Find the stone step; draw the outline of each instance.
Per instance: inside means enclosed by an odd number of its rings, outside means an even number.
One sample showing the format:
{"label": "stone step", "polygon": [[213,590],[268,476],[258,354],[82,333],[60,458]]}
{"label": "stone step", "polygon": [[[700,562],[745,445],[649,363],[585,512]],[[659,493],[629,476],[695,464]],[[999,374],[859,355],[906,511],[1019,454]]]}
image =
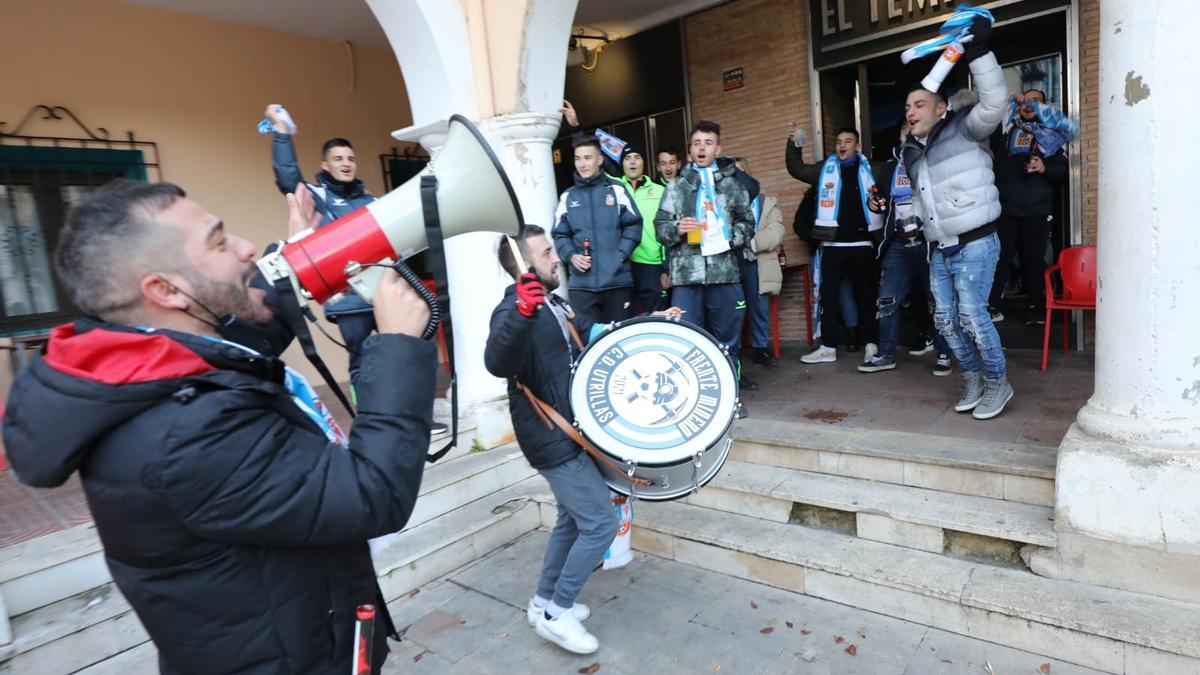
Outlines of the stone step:
{"label": "stone step", "polygon": [[[0,669],[27,675],[70,673],[86,668],[92,673],[136,673],[157,671],[155,652],[142,625],[114,584],[110,582],[13,618],[14,654]],[[491,493],[467,505],[436,516],[415,527],[395,535],[375,559],[380,586],[389,602],[520,537],[542,525],[541,502],[549,498],[550,490],[542,478],[536,476]],[[441,480],[450,476],[435,477],[435,492],[458,484]],[[483,465],[478,459],[472,465]]]}
{"label": "stone step", "polygon": [[540,526],[542,522],[540,502],[551,500],[551,489],[540,476],[534,476],[390,537],[386,544],[375,549],[375,565],[385,600],[389,602],[403,594],[450,571],[462,566]]}
{"label": "stone step", "polygon": [[1054,506],[1054,484],[1057,448],[1024,444],[995,442],[883,430],[842,428],[814,423],[760,420],[751,425],[736,425],[734,432],[735,442],[729,459],[958,493],[1045,506]]}
{"label": "stone step", "polygon": [[411,528],[468,503],[533,476],[536,472],[527,462],[518,446],[511,444],[490,450],[472,452],[451,460],[444,458],[426,469],[417,503],[406,527]]}
{"label": "stone step", "polygon": [[793,504],[809,505],[853,514],[853,531],[860,537],[937,553],[943,552],[947,542],[946,531],[961,532],[1022,544],[1054,547],[1056,539],[1052,508],[990,498],[966,495],[737,461],[727,461],[722,470],[706,487],[684,499],[687,503],[784,523],[793,521]]}
{"label": "stone step", "polygon": [[0,550],[0,592],[9,616],[16,616],[110,582],[111,576],[104,561],[101,543],[92,522],[16,544]]}
{"label": "stone step", "polygon": [[[111,576],[104,561],[102,545],[92,523],[79,526],[0,549],[0,592],[10,616],[16,616],[110,582]],[[535,474],[515,443],[488,451],[451,453],[426,469],[418,500],[408,526],[412,527]],[[459,435],[470,444],[469,431]]]}
{"label": "stone step", "polygon": [[640,502],[633,530],[635,548],[663,557],[953,632],[1056,658],[1109,673],[1200,673],[1200,606],[1074,582],[1047,579],[1015,571],[795,525],[787,525],[678,502],[656,503]]}

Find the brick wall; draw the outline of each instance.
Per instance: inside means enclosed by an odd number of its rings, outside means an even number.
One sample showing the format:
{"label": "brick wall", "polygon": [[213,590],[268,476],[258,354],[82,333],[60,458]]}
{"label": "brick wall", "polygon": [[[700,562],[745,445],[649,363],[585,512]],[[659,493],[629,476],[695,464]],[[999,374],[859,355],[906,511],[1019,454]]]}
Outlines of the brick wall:
{"label": "brick wall", "polygon": [[[808,258],[803,246],[791,230],[792,218],[807,186],[789,177],[784,164],[785,143],[792,123],[799,123],[812,134],[807,55],[808,17],[806,0],[738,0],[686,18],[685,27],[693,121],[709,119],[722,125],[722,143],[725,154],[746,156],[765,193],[778,198],[786,229],[785,250],[790,266]],[[781,337],[786,340],[805,339],[804,302],[800,272],[794,268],[787,271],[779,303]],[[746,86],[726,93],[723,89],[722,71],[742,67]],[[806,148],[806,160],[811,161],[810,152]]]}
{"label": "brick wall", "polygon": [[1080,4],[1080,82],[1082,97],[1080,128],[1080,141],[1082,156],[1083,203],[1082,208],[1083,224],[1082,231],[1084,244],[1095,244],[1097,239],[1098,134],[1099,84],[1099,56],[1100,0],[1083,0]]}

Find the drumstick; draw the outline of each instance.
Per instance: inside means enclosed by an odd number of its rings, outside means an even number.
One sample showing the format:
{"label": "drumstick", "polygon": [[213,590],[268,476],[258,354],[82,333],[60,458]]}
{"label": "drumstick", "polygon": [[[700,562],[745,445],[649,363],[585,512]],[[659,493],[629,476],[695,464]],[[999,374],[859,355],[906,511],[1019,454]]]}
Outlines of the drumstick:
{"label": "drumstick", "polygon": [[511,236],[506,235],[504,238],[507,243],[519,270],[532,270],[525,261],[514,238]]}

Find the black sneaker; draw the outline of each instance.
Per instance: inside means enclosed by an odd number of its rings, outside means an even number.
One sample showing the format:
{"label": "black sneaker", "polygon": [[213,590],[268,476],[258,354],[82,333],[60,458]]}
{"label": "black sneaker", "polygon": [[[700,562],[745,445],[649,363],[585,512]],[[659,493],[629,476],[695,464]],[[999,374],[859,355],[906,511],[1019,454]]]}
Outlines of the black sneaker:
{"label": "black sneaker", "polygon": [[431,425],[430,437],[433,439],[449,434],[449,429],[448,425],[434,421]]}
{"label": "black sneaker", "polygon": [[760,348],[754,350],[753,360],[756,364],[768,367],[774,367],[778,366],[778,361],[768,348]]}
{"label": "black sneaker", "polygon": [[934,351],[934,340],[931,336],[922,334],[918,336],[907,353],[912,356],[920,356]]}
{"label": "black sneaker", "polygon": [[951,374],[953,370],[951,358],[949,354],[939,354],[932,372],[933,376],[947,376]]}
{"label": "black sneaker", "polygon": [[1046,309],[1031,305],[1029,308],[1029,316],[1031,317],[1026,323],[1027,326],[1045,326],[1045,310]]}
{"label": "black sneaker", "polygon": [[755,391],[760,388],[758,384],[748,379],[744,377],[739,378],[739,385],[740,389],[747,391]]}
{"label": "black sneaker", "polygon": [[1005,321],[1005,316],[998,308],[988,307],[988,312],[993,323],[999,323]]}
{"label": "black sneaker", "polygon": [[867,361],[857,367],[857,371],[865,373],[871,373],[894,369],[896,368],[894,357],[881,355],[877,354]]}
{"label": "black sneaker", "polygon": [[748,416],[748,412],[744,406],[739,401],[736,411],[736,415],[737,419],[746,419]]}

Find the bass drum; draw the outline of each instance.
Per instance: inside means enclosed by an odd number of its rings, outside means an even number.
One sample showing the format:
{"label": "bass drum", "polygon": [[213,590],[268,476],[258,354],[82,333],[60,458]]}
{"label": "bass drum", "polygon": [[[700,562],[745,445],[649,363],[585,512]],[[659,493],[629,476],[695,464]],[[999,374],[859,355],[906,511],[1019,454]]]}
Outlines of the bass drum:
{"label": "bass drum", "polygon": [[[736,371],[725,347],[704,330],[687,323],[659,317],[640,317],[619,323],[589,345],[571,370],[570,401],[576,426],[597,448],[624,470],[620,474],[605,462],[596,462],[607,484],[617,492],[641,499],[661,501],[687,496],[708,482],[719,470],[729,454],[739,395]],[[652,485],[632,485],[627,476],[649,479]]]}

